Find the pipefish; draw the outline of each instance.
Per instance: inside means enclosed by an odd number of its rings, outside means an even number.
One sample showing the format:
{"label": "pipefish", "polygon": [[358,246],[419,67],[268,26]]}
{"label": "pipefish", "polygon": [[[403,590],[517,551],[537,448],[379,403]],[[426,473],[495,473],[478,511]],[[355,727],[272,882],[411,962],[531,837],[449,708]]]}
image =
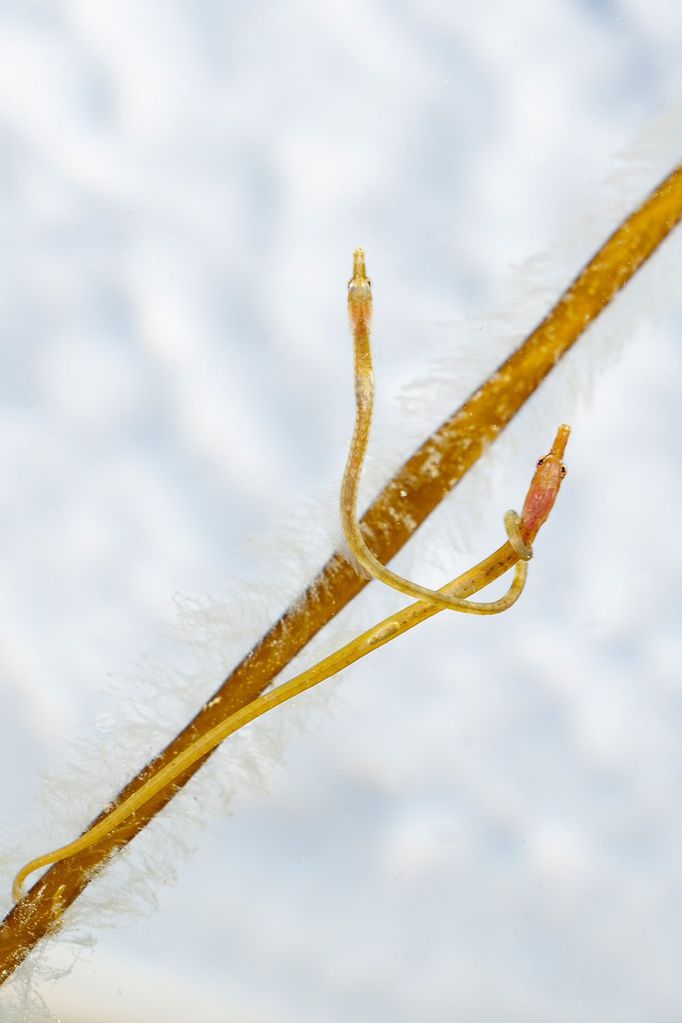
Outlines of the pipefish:
{"label": "pipefish", "polygon": [[[428,588],[404,578],[386,567],[371,551],[363,536],[357,513],[359,482],[366,455],[374,406],[374,375],[371,344],[371,324],[373,308],[371,282],[367,275],[364,250],[359,248],[354,251],[353,274],[348,285],[348,314],[354,345],[354,371],[356,414],[353,434],[341,488],[340,509],[343,528],[348,545],[359,564],[373,577],[407,595],[433,602],[440,609],[448,609],[480,615],[500,613],[512,605],[518,597],[516,578],[507,593],[500,599],[490,602],[475,602]],[[504,516],[509,540],[522,558],[518,565],[530,558],[531,552],[526,540],[530,527],[511,511]],[[564,425],[557,436],[555,458],[561,459],[570,431]],[[565,475],[563,464],[559,471]]]}
{"label": "pipefish", "polygon": [[[510,510],[504,517],[508,540],[489,556],[437,591],[431,591],[404,580],[387,569],[370,553],[366,555],[355,517],[355,499],[357,480],[364,456],[362,431],[366,448],[371,416],[371,403],[369,412],[356,428],[342,488],[343,525],[349,545],[358,559],[379,579],[406,592],[423,593],[425,597],[379,622],[310,668],[259,697],[218,723],[145,781],[130,796],[77,839],[30,861],[16,874],[12,891],[16,902],[24,897],[23,883],[35,871],[68,858],[94,845],[124,822],[162,790],[232,734],[269,711],[325,680],[446,608],[481,614],[497,613],[514,605],[524,588],[533,540],[550,514],[566,472],[562,459],[571,429],[564,424],[559,428],[550,452],[538,461],[520,515]],[[360,358],[356,358],[355,369],[356,394],[367,395],[367,352],[371,363],[368,320],[371,315],[371,287],[364,270],[364,253],[360,249],[355,252],[354,274],[348,291],[352,323],[360,324],[354,335],[361,334]],[[513,568],[514,577],[508,592],[500,600],[487,603],[470,602],[467,598]],[[373,397],[373,376],[370,382]],[[362,298],[355,290],[361,288]]]}

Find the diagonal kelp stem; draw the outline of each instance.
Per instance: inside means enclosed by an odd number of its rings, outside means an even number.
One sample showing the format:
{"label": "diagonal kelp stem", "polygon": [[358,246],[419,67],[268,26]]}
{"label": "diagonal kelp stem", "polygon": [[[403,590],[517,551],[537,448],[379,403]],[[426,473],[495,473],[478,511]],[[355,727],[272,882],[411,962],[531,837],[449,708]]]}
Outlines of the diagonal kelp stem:
{"label": "diagonal kelp stem", "polygon": [[[559,299],[555,306],[519,347],[460,408],[437,429],[405,463],[374,501],[363,520],[371,532],[373,549],[380,561],[388,562],[514,416],[547,375],[682,218],[682,167],[678,167],[616,230]],[[184,730],[122,790],[107,810],[119,805],[152,774],[216,724],[257,697],[329,620],[366,586],[366,582],[339,552],[333,555],[315,579],[235,669]],[[58,927],[61,913],[76,900],[94,873],[118,847],[124,846],[161,810],[204,762],[200,760],[96,846],[52,866],[7,916],[0,927],[0,984],[6,980],[44,935]]]}

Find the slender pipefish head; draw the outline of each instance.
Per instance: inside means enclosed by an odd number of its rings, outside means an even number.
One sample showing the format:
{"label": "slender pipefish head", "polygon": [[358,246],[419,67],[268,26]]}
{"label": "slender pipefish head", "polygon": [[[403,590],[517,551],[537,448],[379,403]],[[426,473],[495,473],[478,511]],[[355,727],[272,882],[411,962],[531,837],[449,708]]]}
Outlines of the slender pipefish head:
{"label": "slender pipefish head", "polygon": [[353,274],[348,285],[348,309],[350,324],[353,331],[362,328],[369,330],[372,314],[372,298],[371,281],[367,276],[365,262],[365,254],[363,248],[357,248],[354,253],[353,266]]}
{"label": "slender pipefish head", "polygon": [[526,497],[521,515],[520,532],[526,542],[531,542],[550,514],[566,472],[563,460],[564,453],[570,434],[570,426],[562,425],[558,430],[551,450],[539,460]]}

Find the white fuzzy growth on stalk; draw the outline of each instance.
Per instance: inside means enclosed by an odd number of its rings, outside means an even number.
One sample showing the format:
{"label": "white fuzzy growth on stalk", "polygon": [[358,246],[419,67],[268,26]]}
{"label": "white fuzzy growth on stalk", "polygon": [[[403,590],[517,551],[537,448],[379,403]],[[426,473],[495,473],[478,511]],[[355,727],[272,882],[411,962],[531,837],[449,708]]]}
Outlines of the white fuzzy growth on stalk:
{"label": "white fuzzy growth on stalk", "polygon": [[[11,875],[27,859],[76,835],[141,766],[166,744],[217,688],[218,684],[310,580],[327,556],[340,544],[336,492],[299,507],[276,538],[264,546],[251,580],[235,580],[218,599],[179,602],[179,657],[172,664],[142,665],[114,684],[102,702],[102,728],[89,739],[73,743],[67,763],[42,781],[42,809],[2,862],[2,910],[7,909]],[[679,160],[680,112],[675,112],[623,156],[587,221],[563,237],[551,255],[518,268],[493,298],[493,311],[443,332],[444,355],[400,397],[400,425],[374,432],[362,488],[367,502],[421,440],[511,352],[540,319],[599,244]],[[4,1020],[49,1019],[33,993],[33,982],[53,975],[53,947],[73,946],[73,955],[92,942],[93,930],[155,909],[158,881],[172,883],[180,862],[193,850],[200,829],[230,812],[236,796],[246,788],[266,789],[269,775],[283,763],[283,751],[299,728],[310,727],[310,717],[327,710],[334,684],[327,683],[298,703],[275,713],[231,739],[129,848],[117,857],[66,914],[59,934],[43,942],[0,995]],[[493,494],[491,478],[498,484],[504,467],[504,492],[516,492],[520,501],[532,462],[547,444],[557,423],[569,420],[591,394],[597,374],[610,365],[623,344],[634,342],[633,331],[647,328],[678,299],[682,236],[678,230],[641,270],[566,357],[498,441],[439,508],[395,561],[397,569],[432,585],[456,575],[464,565],[455,552],[464,548],[472,520],[492,503],[499,506],[500,535],[505,500]],[[356,631],[403,601],[397,595],[373,585],[286,669],[288,677],[347,640]],[[378,405],[390,401],[378,380]],[[382,268],[370,264],[370,272],[378,279]]]}

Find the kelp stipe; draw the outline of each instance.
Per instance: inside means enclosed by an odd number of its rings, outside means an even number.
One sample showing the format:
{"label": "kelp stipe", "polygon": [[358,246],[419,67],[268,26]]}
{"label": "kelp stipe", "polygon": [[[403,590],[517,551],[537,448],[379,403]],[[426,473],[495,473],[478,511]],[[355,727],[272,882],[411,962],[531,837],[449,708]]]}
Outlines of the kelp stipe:
{"label": "kelp stipe", "polygon": [[[508,359],[413,454],[380,493],[362,520],[372,535],[375,552],[384,563],[393,556],[498,435],[557,364],[676,226],[682,215],[682,168],[677,167],[608,239],[542,321]],[[269,630],[177,737],[123,789],[112,803],[119,806],[157,767],[161,767],[222,719],[254,699],[327,622],[367,584],[340,553],[333,556],[312,583]],[[166,805],[203,762],[198,761],[182,776],[152,799],[131,818],[94,847],[51,867],[18,905],[11,909],[0,928],[0,980],[7,979],[53,925],[53,901],[56,895],[65,909],[73,903],[114,848],[127,844]],[[429,471],[437,454],[439,474]],[[398,518],[394,513],[399,505],[404,513]]]}

